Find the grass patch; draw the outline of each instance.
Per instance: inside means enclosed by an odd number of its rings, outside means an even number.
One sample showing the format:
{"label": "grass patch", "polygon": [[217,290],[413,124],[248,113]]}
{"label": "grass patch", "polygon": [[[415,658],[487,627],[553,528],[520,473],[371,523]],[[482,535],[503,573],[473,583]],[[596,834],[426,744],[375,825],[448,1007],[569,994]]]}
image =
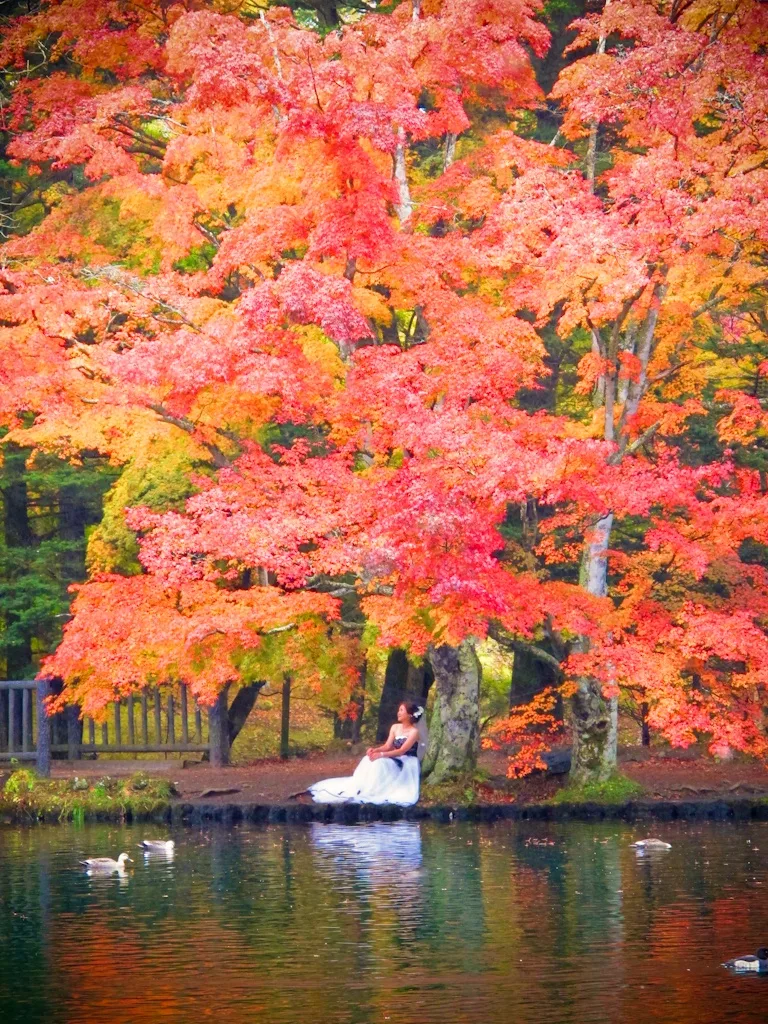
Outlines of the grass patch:
{"label": "grass patch", "polygon": [[[271,706],[266,711],[257,707],[234,742],[231,753],[232,763],[237,764],[248,764],[259,760],[277,757],[280,752],[280,732]],[[309,723],[305,725],[291,723],[289,751],[291,757],[300,757],[315,753],[344,752],[348,749],[345,741],[335,741],[333,737],[333,727],[329,721],[323,720],[316,723]],[[275,702],[276,706],[279,710],[279,702]]]}
{"label": "grass patch", "polygon": [[548,802],[555,804],[577,803],[622,804],[643,795],[645,791],[641,785],[628,777],[617,773],[604,782],[588,783],[582,786],[567,786],[559,790]]}
{"label": "grass patch", "polygon": [[174,792],[172,783],[166,780],[151,778],[141,771],[126,779],[115,779],[108,776],[95,780],[80,778],[61,780],[44,779],[29,769],[20,768],[14,771],[6,781],[0,796],[0,813],[9,814],[16,819],[23,818],[35,820],[47,817],[78,823],[90,818],[107,818],[111,820],[124,820],[128,817],[152,814],[166,807]]}
{"label": "grass patch", "polygon": [[428,776],[421,787],[419,804],[429,806],[471,806],[475,804],[484,802],[488,785],[488,773],[483,770],[477,770],[473,774],[463,776],[438,784],[430,784]]}

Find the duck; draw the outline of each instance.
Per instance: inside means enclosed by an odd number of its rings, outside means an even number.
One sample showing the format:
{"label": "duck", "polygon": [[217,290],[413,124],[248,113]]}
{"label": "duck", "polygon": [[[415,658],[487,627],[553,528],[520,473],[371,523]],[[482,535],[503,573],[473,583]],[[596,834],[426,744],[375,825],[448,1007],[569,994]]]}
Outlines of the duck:
{"label": "duck", "polygon": [[139,848],[143,849],[145,853],[158,853],[171,854],[174,852],[175,844],[173,840],[148,840],[144,839],[138,844]]}
{"label": "duck", "polygon": [[117,860],[110,858],[89,858],[79,862],[89,872],[112,873],[117,872],[124,875],[126,862],[133,862],[127,853],[121,853]]}
{"label": "duck", "polygon": [[768,973],[768,947],[761,947],[756,950],[755,955],[744,955],[725,962],[722,966],[739,973],[753,972],[756,973]]}
{"label": "duck", "polygon": [[668,850],[672,848],[671,844],[656,838],[641,839],[630,845],[639,850]]}

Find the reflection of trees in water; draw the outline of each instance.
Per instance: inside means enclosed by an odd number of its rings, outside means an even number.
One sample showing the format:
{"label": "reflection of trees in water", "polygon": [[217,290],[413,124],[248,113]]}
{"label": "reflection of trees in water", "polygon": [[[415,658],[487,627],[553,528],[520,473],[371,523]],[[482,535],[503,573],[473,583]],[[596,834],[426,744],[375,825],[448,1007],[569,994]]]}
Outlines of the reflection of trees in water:
{"label": "reflection of trees in water", "polygon": [[51,962],[49,945],[51,901],[49,855],[43,850],[36,865],[33,860],[31,871],[25,850],[22,856],[13,856],[20,846],[11,839],[8,849],[4,849],[0,858],[0,1016],[5,1024],[25,1024],[32,1021],[52,1021],[56,1019],[55,1004],[44,979],[50,976]]}
{"label": "reflection of trees in water", "polygon": [[316,869],[324,886],[336,893],[337,906],[344,921],[353,920],[349,941],[355,944],[352,953],[358,970],[370,970],[374,964],[388,964],[394,969],[408,965],[413,944],[419,942],[423,931],[424,906],[423,893],[423,864],[421,827],[416,821],[349,826],[312,824],[310,834]]}
{"label": "reflection of trees in water", "polygon": [[[570,1002],[575,1022],[580,1020],[580,1014],[598,999],[607,1021],[616,1019],[625,977],[623,904],[624,900],[621,855],[624,842],[619,835],[582,824],[574,826],[568,837],[565,871],[566,898],[562,904],[569,909],[562,917],[562,950],[568,970],[579,978],[579,985],[572,988],[574,995]],[[585,948],[594,952],[592,956],[584,957]]]}
{"label": "reflection of trees in water", "polygon": [[[636,897],[626,903],[626,943],[633,951],[633,989],[626,992],[622,1011],[626,1016],[635,1009],[639,989],[646,1018],[698,1024],[725,1020],[760,1019],[759,1009],[756,1017],[742,1017],[743,1005],[729,1000],[751,998],[740,979],[729,978],[717,965],[735,952],[750,952],[763,942],[766,931],[765,857],[752,854],[753,847],[768,846],[768,830],[764,825],[680,823],[663,837],[672,843],[672,850],[640,857],[628,850],[624,855],[625,884]],[[764,1001],[763,989],[751,995]],[[707,994],[715,986],[714,999]]]}
{"label": "reflection of trees in water", "polygon": [[[5,831],[0,839],[0,981],[2,1024],[88,1020],[92,1024],[150,1024],[159,1005],[171,1020],[193,1019],[195,1005],[216,1006],[231,1022],[321,1020],[334,1024],[361,1024],[388,1016],[394,1024],[433,1024],[439,1015],[458,1022],[574,1024],[593,1019],[596,1004],[609,1024],[635,1020],[640,1007],[646,1020],[700,1024],[708,987],[736,984],[716,967],[728,955],[749,950],[766,940],[765,878],[768,827],[692,825],[661,830],[674,846],[667,853],[639,858],[628,846],[639,830],[605,825],[448,827],[408,822],[359,826],[270,827],[185,834],[174,863],[137,861],[130,879],[88,879],[75,867],[78,856],[133,848],[137,834],[116,829]],[[536,837],[548,837],[553,846],[533,845]]]}
{"label": "reflection of trees in water", "polygon": [[483,957],[484,913],[479,845],[464,829],[448,829],[412,822],[347,827],[315,825],[311,830],[319,871],[344,903],[354,903],[352,913],[360,922],[357,958],[359,968],[375,975],[371,1003],[376,1009],[375,1020],[384,1014],[394,1022],[433,1021],[449,993],[450,1021],[464,1021],[463,1008],[453,988],[485,969]]}
{"label": "reflection of trees in water", "polygon": [[484,962],[485,915],[480,842],[476,829],[460,827],[446,829],[435,825],[425,828],[424,843],[425,905],[423,931],[425,956],[438,972],[453,968],[466,971],[482,970]]}

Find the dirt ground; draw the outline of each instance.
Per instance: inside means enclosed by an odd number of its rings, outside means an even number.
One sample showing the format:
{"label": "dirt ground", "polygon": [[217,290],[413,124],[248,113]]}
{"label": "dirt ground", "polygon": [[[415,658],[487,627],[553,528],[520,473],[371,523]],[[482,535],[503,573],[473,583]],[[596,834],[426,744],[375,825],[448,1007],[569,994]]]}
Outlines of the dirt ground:
{"label": "dirt ground", "polygon": [[[361,753],[351,752],[347,754],[321,754],[287,760],[265,759],[246,765],[215,769],[206,764],[177,760],[155,761],[100,761],[54,762],[52,774],[60,778],[79,776],[92,777],[127,775],[139,770],[170,777],[184,802],[219,802],[268,805],[285,803],[291,796],[319,779],[351,774]],[[719,763],[696,752],[660,752],[652,754],[639,748],[623,751],[620,767],[622,772],[644,787],[646,799],[709,799],[720,796],[730,797],[768,795],[768,768],[741,758]],[[490,803],[533,803],[551,796],[564,782],[565,776],[550,778],[535,775],[518,782],[506,779],[506,758],[503,753],[482,752],[479,765],[488,780],[477,787],[477,800]]]}

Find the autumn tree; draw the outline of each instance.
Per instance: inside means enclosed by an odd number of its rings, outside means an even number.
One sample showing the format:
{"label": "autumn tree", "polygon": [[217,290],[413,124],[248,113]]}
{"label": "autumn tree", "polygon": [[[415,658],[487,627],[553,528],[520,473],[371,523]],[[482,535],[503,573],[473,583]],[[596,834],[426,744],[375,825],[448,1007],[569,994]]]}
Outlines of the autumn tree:
{"label": "autumn tree", "polygon": [[[766,173],[765,10],[760,4],[734,4],[722,9],[698,3],[609,3],[601,15],[582,20],[574,49],[594,48],[564,70],[552,93],[564,114],[560,131],[582,153],[582,172],[565,185],[562,175],[523,174],[496,209],[494,231],[499,252],[528,235],[517,294],[564,337],[591,344],[581,360],[582,392],[593,397],[592,430],[605,441],[606,485],[598,499],[569,509],[571,530],[580,519],[586,534],[580,568],[580,585],[599,598],[611,591],[621,616],[596,645],[585,638],[569,644],[579,686],[571,702],[576,778],[603,777],[615,766],[617,684],[637,682],[650,699],[652,721],[674,740],[692,739],[696,729],[718,736],[713,748],[763,748],[761,713],[764,578],[739,556],[744,539],[762,537],[764,480],[752,461],[713,443],[709,467],[690,490],[696,421],[707,416],[713,437],[727,443],[746,439],[735,422],[749,405],[753,427],[760,399],[740,389],[760,376],[759,293],[764,278]],[[614,553],[617,531],[628,528],[642,546]],[[610,478],[635,478],[634,494],[611,492]],[[750,527],[734,528],[735,507],[750,507]],[[662,473],[671,489],[666,497],[656,490]],[[620,663],[631,648],[636,656],[631,666]],[[752,322],[736,311],[752,307]],[[652,487],[643,500],[643,476]],[[645,526],[628,525],[640,515]]]}
{"label": "autumn tree", "polygon": [[[346,637],[339,601],[353,601],[378,644],[430,659],[437,693],[430,758],[437,781],[472,769],[478,748],[478,639],[488,634],[547,653],[570,709],[576,780],[606,776],[616,763],[616,696],[621,685],[645,695],[655,727],[676,743],[705,732],[712,742],[762,753],[764,568],[743,547],[764,543],[764,478],[744,454],[762,425],[762,406],[724,368],[759,369],[765,173],[764,9],[752,1],[713,13],[703,2],[666,7],[616,2],[576,25],[579,37],[544,112],[530,54],[544,55],[550,38],[535,5],[516,0],[428,0],[367,11],[355,5],[276,5],[227,13],[223,4],[58,1],[16,21],[4,39],[2,61],[11,71],[8,154],[30,174],[64,176],[38,226],[5,242],[0,301],[1,413],[10,441],[76,458],[94,450],[125,469],[88,551],[94,576],[78,593],[74,620],[50,666],[69,682],[64,696],[97,713],[115,693],[159,677],[181,678],[208,702],[230,682],[247,683],[275,637],[318,687],[335,673],[347,700],[361,650]],[[536,765],[547,708],[531,709],[536,739],[523,745],[517,768]],[[526,535],[519,545],[506,530],[512,509],[525,509]],[[554,113],[562,119],[554,146],[537,138]],[[707,423],[707,451],[692,457],[702,417]],[[96,609],[117,609],[112,630]],[[43,63],[22,74],[42,45]]]}

